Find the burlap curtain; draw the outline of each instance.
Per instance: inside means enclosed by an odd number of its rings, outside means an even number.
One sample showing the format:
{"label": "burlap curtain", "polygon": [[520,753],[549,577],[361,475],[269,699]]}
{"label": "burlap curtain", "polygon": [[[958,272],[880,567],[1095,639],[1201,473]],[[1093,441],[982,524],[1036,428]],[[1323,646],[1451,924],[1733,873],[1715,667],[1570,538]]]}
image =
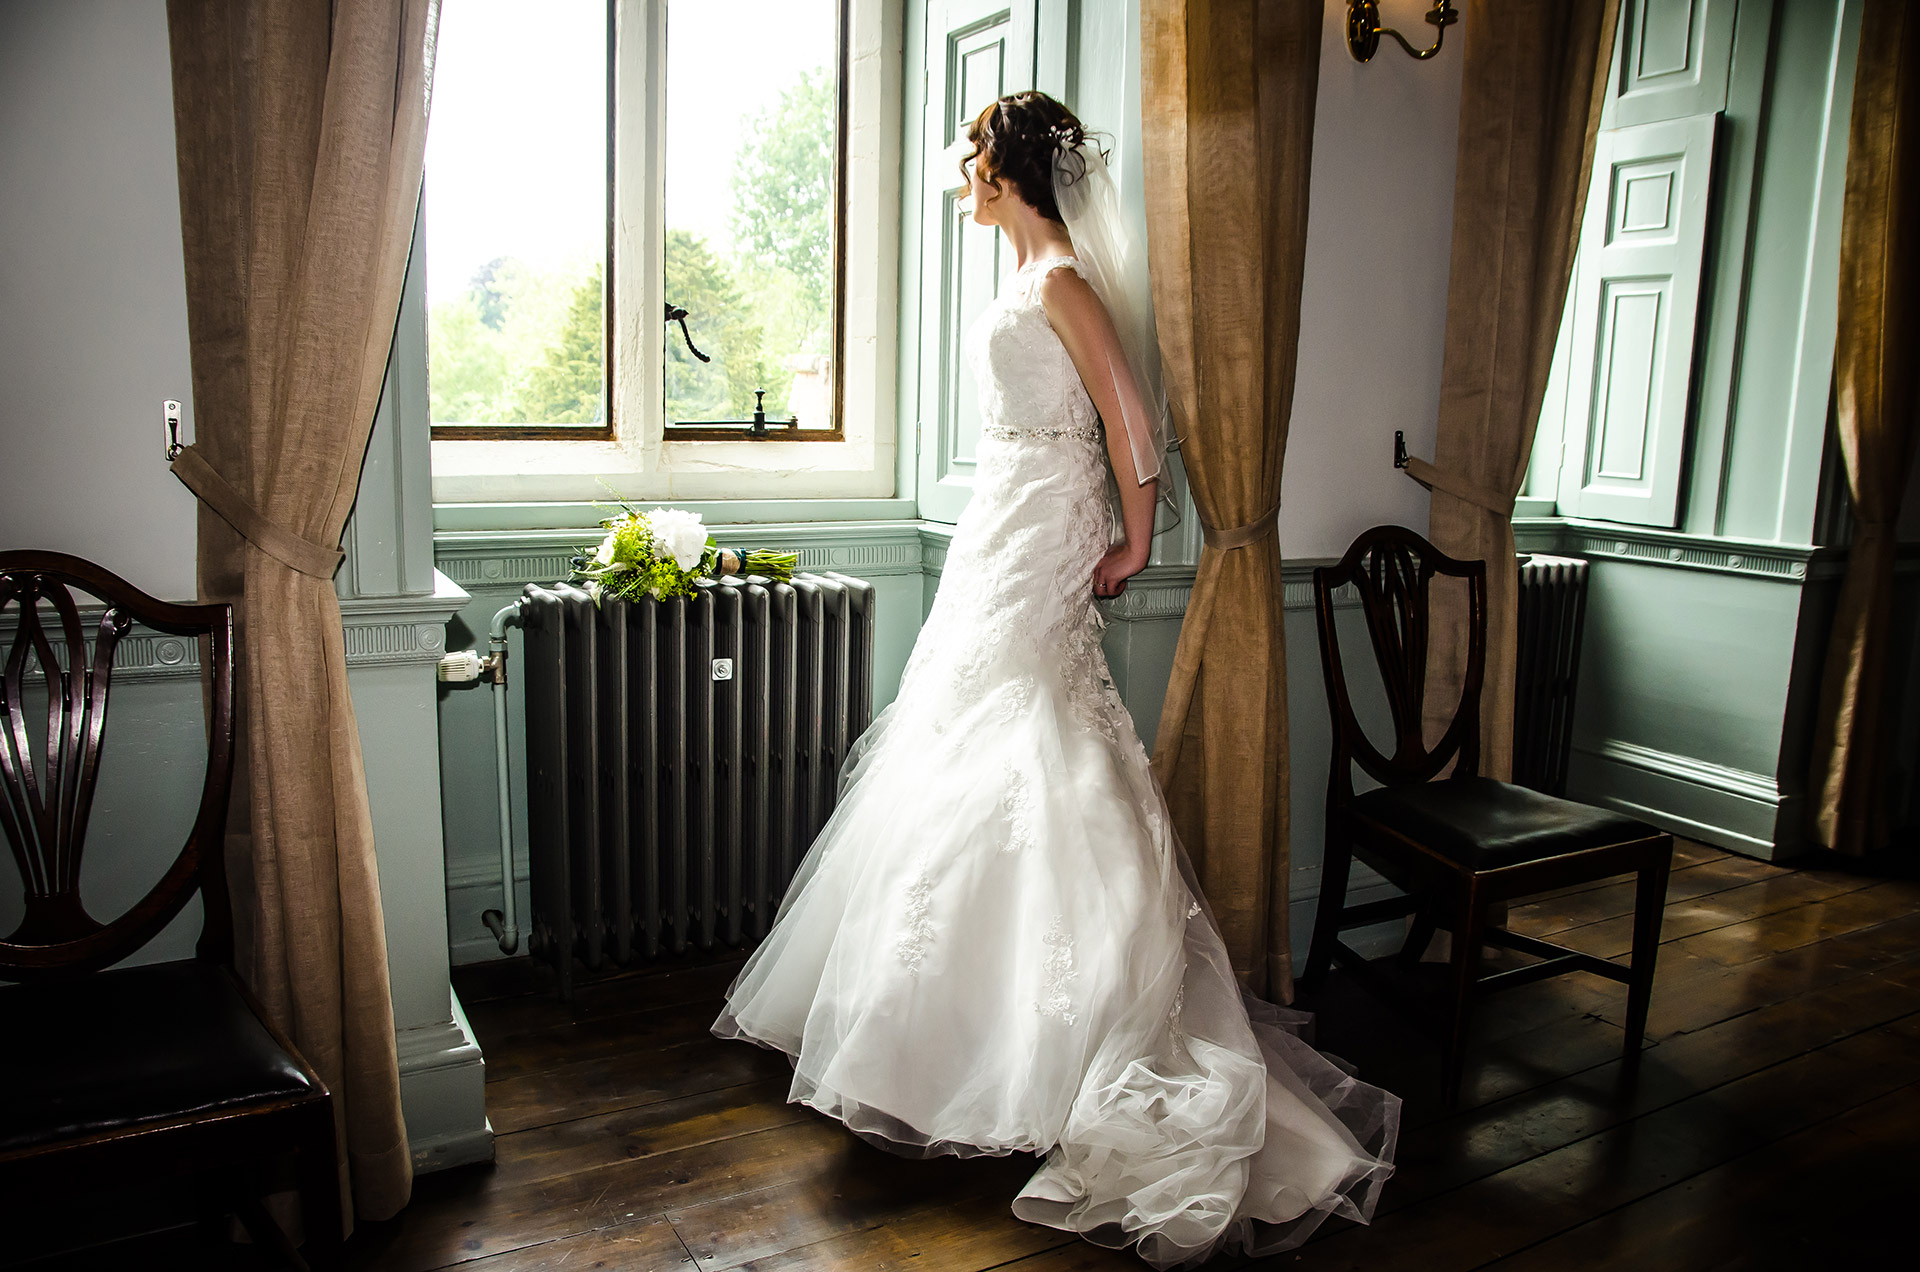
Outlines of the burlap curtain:
{"label": "burlap curtain", "polygon": [[[1435,459],[1412,461],[1407,472],[1432,491],[1429,539],[1454,557],[1488,562],[1488,648],[1482,704],[1482,773],[1505,780],[1511,776],[1517,641],[1518,579],[1511,519],[1516,495],[1524,482],[1569,283],[1611,56],[1619,0],[1475,0],[1463,7],[1463,64],[1448,303]],[[1428,737],[1437,738],[1458,709],[1466,660],[1466,594],[1462,589],[1435,595],[1426,717]]]}
{"label": "burlap curtain", "polygon": [[269,1011],[320,1073],[334,1095],[346,1216],[390,1217],[409,1199],[412,1167],[401,1111],[381,900],[358,733],[347,682],[340,611],[331,579],[366,451],[394,325],[420,180],[437,3],[422,0],[169,0],[169,21],[197,438],[173,470],[199,496],[198,576],[201,598],[236,602],[242,739],[232,845],[242,970]]}
{"label": "burlap curtain", "polygon": [[1183,624],[1156,742],[1155,766],[1238,973],[1252,990],[1280,1000],[1290,999],[1287,697],[1279,546],[1274,532],[1294,385],[1322,17],[1320,0],[1142,0],[1142,117],[1152,287],[1170,400],[1206,542]]}
{"label": "burlap curtain", "polygon": [[1920,8],[1903,0],[1868,0],[1862,18],[1849,136],[1840,260],[1835,380],[1837,429],[1854,509],[1855,531],[1829,645],[1816,730],[1813,781],[1815,835],[1826,846],[1857,855],[1885,846],[1890,832],[1886,775],[1886,668],[1894,583],[1896,527],[1916,444],[1916,361],[1920,359],[1920,98]]}

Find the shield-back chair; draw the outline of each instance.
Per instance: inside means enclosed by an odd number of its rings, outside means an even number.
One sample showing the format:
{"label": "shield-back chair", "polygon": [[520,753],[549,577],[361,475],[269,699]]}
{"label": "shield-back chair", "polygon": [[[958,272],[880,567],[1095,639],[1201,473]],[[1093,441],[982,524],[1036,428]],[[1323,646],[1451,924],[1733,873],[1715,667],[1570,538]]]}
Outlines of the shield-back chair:
{"label": "shield-back chair", "polygon": [[[1451,933],[1450,990],[1445,1010],[1434,1014],[1444,1048],[1442,1096],[1450,1104],[1457,1100],[1473,1008],[1484,995],[1575,970],[1593,973],[1628,985],[1625,1054],[1637,1058],[1645,1030],[1672,850],[1671,836],[1624,814],[1563,799],[1480,775],[1481,701],[1487,646],[1486,563],[1453,559],[1404,526],[1380,526],[1361,534],[1338,564],[1314,570],[1317,623],[1333,734],[1322,886],[1303,983],[1315,988],[1336,960],[1376,991],[1403,985],[1340,940],[1343,930],[1414,916],[1399,961],[1415,964],[1439,927]],[[1627,873],[1638,874],[1631,965],[1619,964],[1516,932],[1489,920],[1500,904],[1541,892]],[[1430,746],[1424,739],[1431,587],[1436,575],[1463,580],[1468,594],[1468,645],[1462,698],[1443,735]],[[1385,754],[1370,741],[1355,715],[1335,624],[1335,592],[1349,584],[1356,590],[1393,724],[1392,754]],[[1358,857],[1406,894],[1350,907],[1345,901],[1352,859]],[[1483,946],[1508,949],[1540,960],[1488,974],[1480,973]],[[1355,765],[1381,786],[1356,793]]]}
{"label": "shield-back chair", "polygon": [[[0,1014],[8,1040],[0,1055],[0,1191],[12,1204],[47,1189],[67,1197],[115,1179],[130,1183],[192,1169],[231,1175],[237,1164],[294,1155],[309,1240],[323,1250],[337,1243],[340,1227],[333,1113],[328,1089],[235,974],[224,843],[234,744],[232,612],[230,606],[163,603],[88,561],[52,552],[0,552],[0,819],[22,882],[23,915],[1,946]],[[101,762],[116,651],[136,623],[153,632],[201,642],[207,663],[208,748],[196,819],[180,851],[146,895],[115,919],[96,919],[81,898],[82,859]],[[205,916],[194,958],[114,968],[155,937],[198,892]],[[236,1209],[254,1235],[301,1263],[254,1195],[236,1198]],[[103,601],[90,643],[75,590]]]}

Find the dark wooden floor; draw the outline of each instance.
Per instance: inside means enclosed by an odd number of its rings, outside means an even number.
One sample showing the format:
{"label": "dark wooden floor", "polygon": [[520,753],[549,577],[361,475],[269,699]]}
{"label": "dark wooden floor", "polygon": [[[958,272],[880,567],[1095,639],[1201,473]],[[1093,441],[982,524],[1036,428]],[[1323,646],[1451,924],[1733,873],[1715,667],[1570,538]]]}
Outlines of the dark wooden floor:
{"label": "dark wooden floor", "polygon": [[[1682,844],[1672,879],[1648,1043],[1635,1074],[1620,1059],[1623,988],[1569,976],[1509,992],[1485,1007],[1467,1096],[1452,1114],[1439,1109],[1433,1044],[1337,977],[1319,1002],[1319,1042],[1407,1100],[1398,1169],[1371,1228],[1329,1223],[1307,1247],[1270,1263],[1297,1269],[1790,1269],[1910,1266],[1920,1167],[1920,882],[1837,868],[1789,870]],[[1007,1205],[1034,1164],[1033,1158],[903,1161],[866,1147],[826,1118],[787,1103],[784,1058],[706,1035],[735,962],[604,980],[564,1007],[534,988],[526,967],[473,969],[455,977],[489,1061],[489,1111],[498,1135],[495,1164],[422,1178],[402,1218],[362,1228],[350,1247],[350,1266],[363,1270],[800,1269],[1051,1272],[1143,1266],[1136,1259],[1013,1220]],[[1514,927],[1608,957],[1624,956],[1630,940],[1630,882],[1557,893],[1513,912]]]}

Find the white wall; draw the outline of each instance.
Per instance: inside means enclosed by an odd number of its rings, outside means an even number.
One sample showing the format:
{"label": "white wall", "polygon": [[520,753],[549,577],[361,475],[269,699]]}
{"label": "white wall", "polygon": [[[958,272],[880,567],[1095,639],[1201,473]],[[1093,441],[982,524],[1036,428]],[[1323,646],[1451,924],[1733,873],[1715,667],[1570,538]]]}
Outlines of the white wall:
{"label": "white wall", "polygon": [[0,436],[0,549],[47,547],[87,556],[164,599],[194,595],[195,501],[164,464],[161,402],[170,397],[186,404],[191,439],[191,388],[165,6],[156,0],[0,0]]}
{"label": "white wall", "polygon": [[[165,597],[193,593],[194,502],[160,460],[159,402],[173,396],[192,409],[164,7],[155,0],[0,0],[0,315],[0,419],[9,453],[0,475],[0,545],[60,548],[94,558]],[[1444,319],[1460,62],[1458,43],[1429,63],[1416,63],[1389,44],[1366,66],[1345,52],[1342,6],[1326,5],[1298,376],[1281,521],[1284,551],[1292,559],[1338,556],[1358,531],[1385,520],[1426,527],[1427,494],[1388,465],[1392,432],[1404,428],[1414,452],[1431,455]],[[1423,0],[1386,0],[1385,22],[1425,35]]]}
{"label": "white wall", "polygon": [[[1339,557],[1356,534],[1377,523],[1396,522],[1426,531],[1428,493],[1390,465],[1393,432],[1404,429],[1411,452],[1431,458],[1438,402],[1449,258],[1462,44],[1457,26],[1439,57],[1416,63],[1389,40],[1365,66],[1353,61],[1345,45],[1343,4],[1325,5],[1296,391],[1285,468],[1280,528],[1287,559]],[[1382,0],[1382,24],[1405,31],[1417,43],[1430,43],[1425,0]]]}

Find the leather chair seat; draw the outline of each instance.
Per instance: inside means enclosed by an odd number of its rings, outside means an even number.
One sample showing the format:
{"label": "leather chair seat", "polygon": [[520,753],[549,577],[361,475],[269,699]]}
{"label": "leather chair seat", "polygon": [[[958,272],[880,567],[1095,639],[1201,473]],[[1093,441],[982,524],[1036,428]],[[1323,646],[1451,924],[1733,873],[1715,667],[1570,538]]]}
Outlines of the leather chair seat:
{"label": "leather chair seat", "polygon": [[192,960],[101,972],[76,981],[9,986],[0,990],[0,1023],[10,1040],[0,1054],[0,1153],[83,1135],[315,1094],[316,1088],[255,1016],[228,972],[218,965]]}
{"label": "leather chair seat", "polygon": [[1353,815],[1421,844],[1474,871],[1490,870],[1612,844],[1653,837],[1663,832],[1617,812],[1576,803],[1484,777],[1468,777],[1382,788],[1355,796],[1348,808]]}

